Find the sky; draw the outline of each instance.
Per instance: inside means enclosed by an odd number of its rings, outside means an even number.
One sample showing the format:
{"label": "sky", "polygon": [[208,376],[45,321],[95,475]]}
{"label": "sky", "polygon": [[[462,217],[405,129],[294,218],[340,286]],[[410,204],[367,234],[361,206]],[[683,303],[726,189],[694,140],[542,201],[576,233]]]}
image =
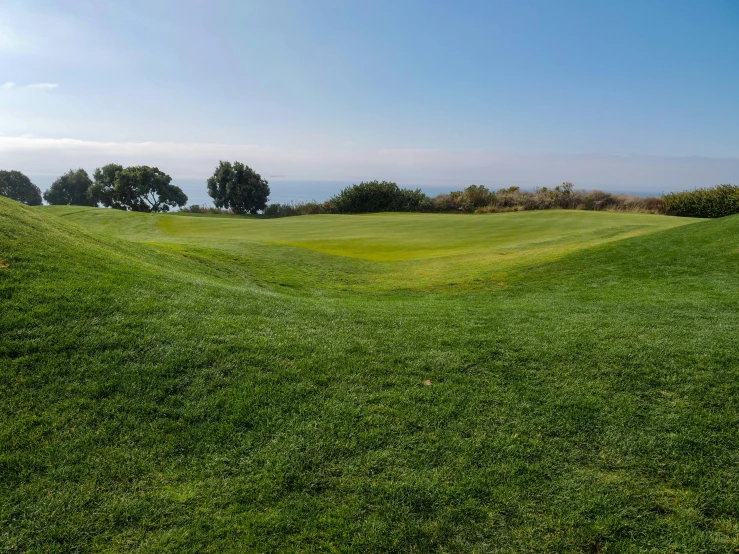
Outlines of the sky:
{"label": "sky", "polygon": [[654,193],[739,181],[739,0],[623,0],[616,2],[585,0],[381,0],[127,1],[3,0],[0,4],[0,169],[19,169],[43,185],[71,167],[89,170],[107,163],[156,165],[183,183],[203,183],[221,159],[242,161],[267,178],[275,189],[283,181],[306,198],[317,183],[385,179],[412,186],[457,188],[473,183],[491,186],[548,186],[571,180],[576,187]]}

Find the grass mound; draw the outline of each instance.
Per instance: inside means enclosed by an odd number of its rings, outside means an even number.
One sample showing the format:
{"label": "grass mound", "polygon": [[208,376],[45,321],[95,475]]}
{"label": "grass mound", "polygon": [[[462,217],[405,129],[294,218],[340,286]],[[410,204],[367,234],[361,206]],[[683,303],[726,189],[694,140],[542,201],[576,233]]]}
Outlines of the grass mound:
{"label": "grass mound", "polygon": [[311,216],[283,220],[145,215],[90,209],[29,209],[0,199],[0,343],[0,549],[25,551],[542,551],[730,551],[739,547],[739,354],[734,343],[738,332],[739,217],[700,222],[640,214],[556,212],[458,216],[439,215]]}

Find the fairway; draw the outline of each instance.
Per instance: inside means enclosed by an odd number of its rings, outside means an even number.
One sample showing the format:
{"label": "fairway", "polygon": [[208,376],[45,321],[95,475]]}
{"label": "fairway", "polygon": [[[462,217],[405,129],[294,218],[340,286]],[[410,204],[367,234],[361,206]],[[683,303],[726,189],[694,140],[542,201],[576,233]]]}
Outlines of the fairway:
{"label": "fairway", "polygon": [[543,243],[584,243],[645,233],[690,223],[690,218],[670,218],[645,214],[573,211],[516,212],[473,217],[453,214],[403,214],[325,215],[274,219],[176,215],[154,215],[116,211],[101,214],[100,210],[61,206],[47,209],[53,213],[64,216],[97,230],[109,229],[116,235],[142,240],[170,237],[174,239],[209,239],[213,241],[236,240],[289,245],[337,255],[380,261],[390,261],[437,257],[461,254],[479,254],[498,250],[515,251],[528,249]]}
{"label": "fairway", "polygon": [[735,552],[739,544],[739,216],[705,220],[633,213],[556,210],[471,215],[425,214],[321,215],[279,218],[147,214],[70,206],[30,208],[0,197],[0,551],[63,552]]}
{"label": "fairway", "polygon": [[[427,289],[446,286],[464,286],[505,277],[512,269],[557,258],[572,252],[608,242],[667,229],[697,221],[690,218],[672,218],[647,214],[575,211],[544,211],[478,215],[428,214],[321,215],[273,219],[216,216],[158,215],[74,207],[56,206],[45,210],[81,224],[98,233],[161,246],[180,245],[180,251],[188,246],[233,251],[243,255],[256,255],[259,245],[269,245],[289,259],[295,251],[283,247],[292,247],[335,256],[320,259],[325,269],[329,263],[334,273],[341,276],[343,285],[365,290]],[[356,265],[336,257],[377,262],[400,262]],[[288,273],[299,272],[300,268],[288,268]],[[310,258],[311,265],[320,258]]]}

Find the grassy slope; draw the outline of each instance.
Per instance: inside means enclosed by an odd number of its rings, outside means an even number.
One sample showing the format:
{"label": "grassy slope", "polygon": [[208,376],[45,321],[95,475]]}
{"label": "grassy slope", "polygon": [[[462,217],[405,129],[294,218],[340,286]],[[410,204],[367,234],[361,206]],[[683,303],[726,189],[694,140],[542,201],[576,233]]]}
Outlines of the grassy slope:
{"label": "grassy slope", "polygon": [[[456,256],[379,262],[238,238],[231,242],[171,233],[172,219],[90,210],[58,218],[51,210],[32,210],[0,198],[0,323],[0,548],[21,550],[260,551],[580,551],[727,552],[739,547],[739,366],[738,353],[739,217],[707,221],[604,244],[592,233],[538,247],[508,242],[504,247],[529,253],[512,262],[478,263]],[[448,294],[449,275],[459,266],[465,294]],[[501,221],[500,214],[447,220],[466,225]],[[570,215],[553,211],[546,234],[557,235],[557,217]],[[100,218],[117,217],[105,233]],[[434,267],[440,274],[417,281]]]}

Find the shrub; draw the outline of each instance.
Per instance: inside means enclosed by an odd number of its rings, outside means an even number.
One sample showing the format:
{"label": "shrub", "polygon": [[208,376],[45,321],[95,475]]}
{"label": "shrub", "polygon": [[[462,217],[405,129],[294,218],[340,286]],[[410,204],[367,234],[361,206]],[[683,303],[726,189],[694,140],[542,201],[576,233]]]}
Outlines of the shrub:
{"label": "shrub", "polygon": [[458,211],[461,207],[462,193],[459,191],[452,191],[454,192],[439,195],[432,200],[433,210],[441,212]]}
{"label": "shrub", "polygon": [[601,191],[583,191],[575,190],[572,183],[566,182],[552,188],[543,187],[530,191],[525,191],[516,186],[499,189],[495,193],[482,186],[472,185],[463,191],[455,191],[439,195],[433,199],[432,204],[435,211],[445,212],[454,211],[481,213],[489,213],[528,210],[538,210],[558,208],[565,209],[627,211],[658,213],[666,213],[665,204],[661,198],[653,197],[647,198],[635,196],[612,194]]}
{"label": "shrub", "polygon": [[461,203],[460,208],[464,211],[471,212],[478,208],[489,206],[494,206],[495,202],[495,194],[483,186],[473,185],[468,186],[461,194],[460,197]]}
{"label": "shrub", "polygon": [[664,195],[663,199],[668,213],[680,216],[710,218],[717,218],[739,213],[739,187],[727,184],[723,184],[715,187],[696,189],[692,191],[680,192]]}
{"label": "shrub", "polygon": [[447,194],[440,194],[430,202],[429,208],[438,211],[444,212],[448,211],[477,212],[483,207],[487,207],[491,208],[496,206],[496,194],[485,187],[472,184],[462,191],[453,191]]}
{"label": "shrub", "polygon": [[643,207],[645,211],[653,213],[666,213],[667,209],[666,203],[663,198],[659,197],[649,197],[640,199]]}
{"label": "shrub", "polygon": [[520,190],[520,187],[516,186],[511,186],[513,187],[499,189],[496,193],[496,206],[503,208],[511,208],[523,205],[523,197],[530,194]]}
{"label": "shrub", "polygon": [[347,187],[329,200],[332,210],[337,213],[366,213],[396,211],[430,211],[433,206],[432,201],[421,190],[401,189],[395,182],[377,181],[369,181]]}

